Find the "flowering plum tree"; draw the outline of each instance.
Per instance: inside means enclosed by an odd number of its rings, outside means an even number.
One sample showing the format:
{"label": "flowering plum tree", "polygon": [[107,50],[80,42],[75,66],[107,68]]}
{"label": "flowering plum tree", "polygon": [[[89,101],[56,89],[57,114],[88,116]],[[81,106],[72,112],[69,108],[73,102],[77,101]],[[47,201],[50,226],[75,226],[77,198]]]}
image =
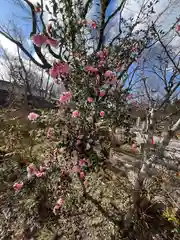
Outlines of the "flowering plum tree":
{"label": "flowering plum tree", "polygon": [[[171,57],[170,51],[162,39],[175,29],[177,37],[179,33],[179,19],[166,32],[162,32],[159,28],[158,22],[163,12],[152,18],[155,6],[159,1],[155,0],[143,2],[139,12],[135,18],[125,19],[123,14],[126,8],[126,0],[119,1],[115,10],[109,14],[111,1],[106,0],[94,1],[89,0],[85,1],[81,0],[65,0],[61,1],[53,0],[45,1],[41,0],[38,5],[30,0],[23,1],[31,12],[32,28],[30,36],[34,50],[40,61],[37,61],[22,44],[18,39],[14,39],[5,29],[0,28],[0,33],[13,42],[36,64],[47,72],[56,84],[63,83],[66,89],[59,97],[58,104],[63,107],[66,121],[65,124],[68,131],[64,143],[68,152],[76,151],[78,158],[78,162],[81,161],[76,170],[82,183],[84,183],[85,173],[81,165],[86,165],[86,159],[91,159],[94,150],[93,146],[101,144],[101,153],[103,153],[103,144],[107,139],[108,135],[103,137],[99,127],[101,123],[105,123],[107,129],[109,128],[132,126],[132,120],[129,114],[129,107],[133,105],[132,100],[135,95],[134,88],[137,82],[138,71],[143,69],[143,74],[147,74],[140,63],[144,57],[143,53],[150,49],[158,42],[164,50],[166,56],[174,67],[173,77],[165,83],[167,94],[164,99],[166,103],[179,86],[180,82],[173,82],[177,75],[180,71],[179,64],[176,59]],[[170,128],[161,142],[155,153],[152,154],[151,150],[152,140],[154,132],[155,122],[154,113],[158,108],[150,98],[147,101],[153,104],[149,105],[147,117],[148,121],[147,133],[148,137],[142,149],[143,161],[139,174],[135,183],[135,190],[133,194],[133,204],[138,210],[144,181],[149,167],[155,159],[163,156],[163,152],[172,137],[179,127],[179,120]],[[148,97],[149,97],[146,82],[142,76],[140,83]],[[28,119],[33,120],[37,118],[32,112]],[[63,202],[62,198],[55,208],[59,209]],[[94,6],[96,9],[94,16],[91,12]],[[22,187],[16,184],[15,188],[19,190]],[[129,219],[132,220],[132,214]],[[114,29],[113,33],[110,28]],[[137,101],[136,106],[140,103]]]}

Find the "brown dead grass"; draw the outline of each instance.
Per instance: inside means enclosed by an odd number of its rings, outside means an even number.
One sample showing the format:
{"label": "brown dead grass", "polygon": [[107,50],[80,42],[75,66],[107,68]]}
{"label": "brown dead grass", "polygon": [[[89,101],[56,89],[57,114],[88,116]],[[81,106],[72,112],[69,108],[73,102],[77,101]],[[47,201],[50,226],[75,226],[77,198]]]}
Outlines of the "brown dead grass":
{"label": "brown dead grass", "polygon": [[[3,113],[4,122],[1,122],[0,129],[1,133],[0,138],[1,147],[0,152],[0,192],[0,239],[15,239],[19,240],[24,239],[50,240],[61,239],[73,240],[76,239],[88,240],[133,239],[141,240],[148,239],[143,232],[153,232],[154,224],[147,224],[148,219],[155,218],[156,222],[161,222],[159,215],[151,214],[148,203],[143,211],[142,219],[134,221],[132,228],[124,236],[123,225],[123,216],[130,207],[131,197],[134,181],[137,175],[140,163],[138,154],[136,157],[128,147],[124,148],[119,151],[119,148],[113,150],[112,158],[105,162],[100,168],[98,167],[86,173],[86,193],[84,193],[83,186],[76,174],[69,171],[76,160],[68,154],[59,152],[54,159],[53,152],[59,139],[47,139],[46,134],[46,130],[49,125],[52,126],[52,121],[59,117],[58,113],[51,113],[45,123],[34,125],[36,131],[36,135],[32,142],[32,134],[31,136],[32,127],[27,120],[27,112],[17,111]],[[151,184],[149,195],[150,201],[156,190],[156,195],[172,190],[176,192],[178,186],[173,183],[178,184],[178,177],[173,178],[173,172],[171,172],[171,181],[167,182],[167,177],[161,180],[167,171],[159,171],[159,174],[146,184]],[[35,162],[38,166],[48,161],[49,167],[47,175],[44,179],[33,179],[27,182],[26,171],[27,162]],[[58,211],[56,217],[53,213],[53,208],[56,202],[59,197],[63,197],[65,200],[64,206]],[[13,182],[24,181],[25,185],[21,192],[15,193],[13,187]],[[163,235],[172,237],[163,239],[179,239],[174,235],[168,235],[174,226],[170,226],[170,230],[163,230],[163,223],[161,227]],[[164,238],[154,230],[153,239],[160,240]],[[171,194],[171,198],[176,199],[175,196]],[[163,184],[167,187],[165,191]]]}

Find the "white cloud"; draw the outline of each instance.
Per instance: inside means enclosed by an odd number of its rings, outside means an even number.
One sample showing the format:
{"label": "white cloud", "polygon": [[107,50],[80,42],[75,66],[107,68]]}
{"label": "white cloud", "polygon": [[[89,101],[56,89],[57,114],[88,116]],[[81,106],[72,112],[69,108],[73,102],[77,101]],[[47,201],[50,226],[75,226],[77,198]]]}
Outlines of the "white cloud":
{"label": "white cloud", "polygon": [[7,68],[7,64],[5,60],[1,56],[2,52],[2,48],[9,54],[13,54],[11,55],[16,56],[17,54],[17,46],[9,40],[2,35],[0,33],[0,78],[8,81],[9,79]]}
{"label": "white cloud", "polygon": [[0,33],[0,45],[2,45],[2,47],[8,51],[8,52],[13,54],[17,54],[17,48],[16,44],[13,43],[2,35]]}
{"label": "white cloud", "polygon": [[[123,19],[128,20],[129,18],[133,18],[133,22],[135,22],[138,16],[141,22],[137,25],[134,31],[143,29],[147,28],[149,24],[153,21],[157,20],[156,24],[166,31],[174,24],[176,20],[179,16],[180,8],[180,1],[178,0],[161,0],[154,6],[155,14],[152,14],[148,17],[144,17],[144,14],[142,14],[146,11],[144,9],[140,15],[139,14],[143,3],[145,2],[149,4],[150,0],[149,1],[139,0],[127,0],[122,13],[121,16]],[[109,41],[119,33],[119,13],[117,13],[117,15],[111,20],[109,25],[106,28],[106,33]],[[111,7],[111,12],[115,11],[120,4],[122,0],[115,0],[114,2],[113,0],[113,4]],[[121,28],[125,31],[126,31],[126,27],[123,28],[123,24],[122,24]],[[131,21],[128,23],[132,23]]]}
{"label": "white cloud", "polygon": [[[150,23],[151,23],[152,20],[156,20],[158,17],[158,24],[160,24],[164,26],[165,28],[167,27],[174,22],[175,22],[176,18],[178,15],[180,11],[180,2],[177,0],[161,0],[154,6],[155,13],[150,15],[151,16],[145,19],[143,17],[143,22],[147,24]],[[125,6],[122,16],[126,19],[130,17],[132,17],[136,18],[138,15],[142,6],[143,6],[144,0],[128,0]],[[151,1],[146,1],[149,3],[145,5],[147,6],[150,2]],[[144,15],[142,14],[141,14],[140,17]],[[145,10],[141,11],[144,12],[144,11]]]}

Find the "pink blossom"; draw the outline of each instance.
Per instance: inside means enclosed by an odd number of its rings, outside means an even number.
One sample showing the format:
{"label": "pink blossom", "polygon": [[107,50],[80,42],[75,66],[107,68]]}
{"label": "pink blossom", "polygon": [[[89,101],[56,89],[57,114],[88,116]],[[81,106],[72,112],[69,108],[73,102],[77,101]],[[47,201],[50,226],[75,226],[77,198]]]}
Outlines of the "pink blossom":
{"label": "pink blossom", "polygon": [[92,21],[91,26],[94,30],[95,29],[97,28],[97,25],[95,21]]}
{"label": "pink blossom", "polygon": [[103,51],[99,51],[96,53],[96,57],[97,56],[102,59],[104,58],[104,52]]}
{"label": "pink blossom", "polygon": [[104,117],[105,116],[105,112],[103,111],[101,111],[100,114],[101,117]]}
{"label": "pink blossom", "polygon": [[106,78],[114,78],[115,77],[115,73],[109,70],[107,70],[104,75]]}
{"label": "pink blossom", "polygon": [[78,139],[76,142],[76,146],[77,145],[81,144],[81,140]]}
{"label": "pink blossom", "polygon": [[116,76],[114,77],[113,78],[106,81],[105,83],[107,84],[116,85],[117,83],[117,77]]}
{"label": "pink blossom", "polygon": [[30,163],[28,167],[27,165],[27,178],[30,179],[34,176],[37,171],[36,167],[32,162],[31,165]]}
{"label": "pink blossom", "polygon": [[58,210],[63,206],[64,202],[64,201],[61,197],[57,202],[53,210],[53,212],[56,216],[56,210]]}
{"label": "pink blossom", "polygon": [[42,10],[41,9],[40,7],[35,7],[35,12],[38,13]]}
{"label": "pink blossom", "polygon": [[46,35],[42,34],[37,34],[39,35],[33,35],[31,38],[33,42],[36,46],[40,47],[44,44],[45,44],[48,38]]}
{"label": "pink blossom", "polygon": [[87,100],[90,104],[91,103],[95,101],[94,100],[92,97],[88,97]]}
{"label": "pink blossom", "polygon": [[104,91],[100,91],[99,96],[101,97],[105,96],[105,92]]}
{"label": "pink blossom", "polygon": [[68,64],[67,63],[63,63],[59,62],[61,63],[55,63],[51,69],[50,68],[49,73],[52,78],[56,78],[61,76],[65,76],[69,74],[70,70],[70,68]]}
{"label": "pink blossom", "polygon": [[28,176],[27,174],[28,179],[30,179],[35,175],[37,177],[41,177],[45,176],[46,172],[45,174],[45,171],[47,168],[40,166],[39,170],[38,171],[36,167],[32,162],[31,165],[30,163],[28,167],[27,165],[27,170]]}
{"label": "pink blossom", "polygon": [[109,49],[105,48],[101,51],[99,51],[95,54],[102,60],[100,61],[104,61],[108,54],[108,50]]}
{"label": "pink blossom", "polygon": [[70,92],[64,92],[60,97],[59,102],[64,103],[65,103],[69,102],[72,97],[72,93]]}
{"label": "pink blossom", "polygon": [[52,137],[52,136],[54,132],[54,128],[50,127],[49,127],[47,131],[47,136],[48,138]]}
{"label": "pink blossom", "polygon": [[177,24],[176,27],[176,31],[179,32],[180,32],[180,24]]}
{"label": "pink blossom", "polygon": [[31,173],[31,174],[36,172],[37,170],[36,166],[32,163],[28,165],[27,168],[27,172]]}
{"label": "pink blossom", "polygon": [[137,47],[133,46],[135,47],[132,47],[132,52],[137,52]]}
{"label": "pink blossom", "polygon": [[132,145],[132,151],[135,152],[137,151],[137,144],[135,143],[133,144]]}
{"label": "pink blossom", "polygon": [[36,177],[42,177],[46,175],[46,173],[44,172],[38,171],[35,173]]}
{"label": "pink blossom", "polygon": [[24,184],[22,183],[24,182],[19,182],[21,183],[15,183],[13,186],[14,190],[16,191],[20,191],[22,188]]}
{"label": "pink blossom", "polygon": [[53,47],[57,47],[58,43],[58,41],[57,40],[52,38],[48,38],[46,41],[46,43]]}
{"label": "pink blossom", "polygon": [[75,118],[80,116],[80,115],[79,111],[75,110],[74,112],[73,110],[72,117]]}
{"label": "pink blossom", "polygon": [[101,60],[98,65],[99,68],[103,66],[104,64],[104,60]]}
{"label": "pink blossom", "polygon": [[97,74],[98,73],[98,69],[94,67],[90,66],[85,66],[84,70],[85,68],[85,72],[86,71],[90,73],[93,73]]}
{"label": "pink blossom", "polygon": [[83,159],[82,159],[80,160],[79,161],[79,166],[81,166],[81,167],[85,165],[86,163],[87,162]]}
{"label": "pink blossom", "polygon": [[30,114],[29,112],[28,119],[32,121],[37,119],[39,116],[39,115],[33,112],[31,112]]}
{"label": "pink blossom", "polygon": [[60,74],[62,75],[66,75],[69,74],[70,70],[70,68],[68,64],[69,63],[59,63],[57,66],[58,69]]}
{"label": "pink blossom", "polygon": [[80,178],[83,179],[85,178],[85,174],[82,170],[80,173]]}
{"label": "pink blossom", "polygon": [[103,51],[105,57],[107,57],[108,53],[108,48],[104,48]]}
{"label": "pink blossom", "polygon": [[57,200],[57,206],[58,204],[60,208],[64,203],[64,200],[61,198],[59,198],[58,202]]}
{"label": "pink blossom", "polygon": [[54,67],[52,67],[49,71],[49,75],[53,78],[57,78],[59,76],[58,69]]}

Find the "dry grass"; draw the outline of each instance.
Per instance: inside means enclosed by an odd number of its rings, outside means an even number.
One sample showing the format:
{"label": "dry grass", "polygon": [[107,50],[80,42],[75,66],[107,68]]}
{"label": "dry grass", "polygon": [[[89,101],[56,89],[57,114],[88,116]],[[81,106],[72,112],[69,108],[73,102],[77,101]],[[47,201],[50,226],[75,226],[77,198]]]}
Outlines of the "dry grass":
{"label": "dry grass", "polygon": [[[72,239],[95,240],[103,239],[107,240],[114,239],[153,239],[144,235],[145,232],[152,233],[153,237],[158,240],[165,239],[178,239],[177,235],[170,233],[175,225],[169,223],[156,211],[152,213],[153,200],[153,196],[167,196],[166,200],[173,198],[173,201],[177,202],[177,196],[170,194],[170,190],[177,191],[179,178],[174,173],[161,170],[158,175],[146,184],[152,185],[148,189],[149,202],[144,203],[142,213],[140,218],[134,220],[132,228],[127,232],[123,232],[123,217],[130,206],[133,184],[139,168],[139,163],[138,156],[134,157],[130,149],[126,148],[119,152],[119,148],[113,150],[112,158],[105,162],[99,168],[98,165],[86,172],[86,180],[85,185],[80,181],[77,175],[71,171],[72,167],[75,163],[74,155],[70,155],[66,152],[54,154],[54,150],[61,137],[58,120],[60,114],[54,111],[48,113],[48,117],[44,117],[38,124],[30,124],[26,117],[28,113],[24,113],[20,112],[5,113],[0,128],[1,133],[0,141],[1,145],[0,154],[0,179],[1,183],[0,188],[0,239],[15,239],[19,240],[24,239],[50,240],[61,239]],[[38,166],[46,163],[49,167],[45,178],[37,178],[27,181],[26,165],[31,162],[35,162]],[[61,209],[54,216],[53,209],[59,197],[63,198],[65,202]],[[46,132],[48,126],[53,126],[56,130],[56,136],[51,139],[47,139]],[[24,188],[19,193],[15,193],[13,186],[14,182],[20,181],[24,181]],[[152,230],[155,222],[161,222],[161,232],[157,227],[158,231]],[[168,237],[163,239],[162,235]],[[167,229],[163,229],[165,225]]]}

